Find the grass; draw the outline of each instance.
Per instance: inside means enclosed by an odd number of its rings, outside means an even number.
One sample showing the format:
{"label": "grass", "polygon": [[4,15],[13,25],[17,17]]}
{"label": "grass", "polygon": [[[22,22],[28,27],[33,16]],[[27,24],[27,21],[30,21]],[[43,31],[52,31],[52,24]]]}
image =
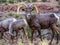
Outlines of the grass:
{"label": "grass", "polygon": [[18,45],[25,45],[21,42],[18,42]]}
{"label": "grass", "polygon": [[58,27],[60,27],[60,24],[55,25]]}
{"label": "grass", "polygon": [[20,15],[16,14],[15,13],[15,17],[18,18],[19,18]]}
{"label": "grass", "polygon": [[[43,42],[39,42],[39,45],[49,45],[49,41],[45,40],[41,41]],[[24,45],[24,43],[23,44],[20,40],[17,45]],[[29,42],[29,45],[35,45],[33,43]],[[55,45],[54,43],[56,42],[52,42],[52,45]],[[60,42],[57,44],[56,45],[60,45]],[[1,42],[0,45],[2,45]],[[7,45],[9,44],[4,44]],[[54,41],[55,41],[55,40],[54,39]],[[26,45],[26,42],[25,44]]]}
{"label": "grass", "polygon": [[60,8],[60,6],[55,6],[58,8]]}
{"label": "grass", "polygon": [[8,5],[8,2],[5,2],[5,5]]}
{"label": "grass", "polygon": [[[45,39],[46,40],[40,41],[38,42],[37,40],[37,45],[49,45],[50,39],[49,41]],[[55,41],[57,40],[53,40],[52,45],[60,45],[60,41],[58,44],[54,44],[57,43]],[[35,43],[31,43],[29,40],[29,45],[35,45]],[[25,45],[23,44],[25,43],[19,42],[18,45]],[[26,42],[25,44],[26,45]]]}
{"label": "grass", "polygon": [[44,40],[40,43],[38,44],[42,45],[48,45],[48,41],[46,40]]}
{"label": "grass", "polygon": [[7,14],[9,14],[9,16],[13,16],[13,13],[11,11]]}
{"label": "grass", "polygon": [[28,25],[26,29],[27,31],[29,39],[31,36],[31,34],[29,26]]}

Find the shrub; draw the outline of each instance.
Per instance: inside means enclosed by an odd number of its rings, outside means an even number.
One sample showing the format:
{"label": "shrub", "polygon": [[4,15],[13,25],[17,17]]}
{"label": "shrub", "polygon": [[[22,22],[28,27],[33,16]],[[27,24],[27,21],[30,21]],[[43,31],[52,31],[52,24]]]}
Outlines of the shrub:
{"label": "shrub", "polygon": [[60,27],[60,24],[55,25],[58,27]]}
{"label": "shrub", "polygon": [[20,17],[19,14],[15,14],[15,17],[18,18]]}
{"label": "shrub", "polygon": [[48,0],[42,0],[42,2],[46,2]]}
{"label": "shrub", "polygon": [[30,38],[31,36],[31,34],[29,26],[28,25],[26,29],[28,33],[28,37]]}
{"label": "shrub", "polygon": [[14,15],[13,14],[10,10],[9,15],[10,16]]}
{"label": "shrub", "polygon": [[6,2],[5,5],[8,5],[8,2]]}
{"label": "shrub", "polygon": [[9,0],[9,3],[14,3],[14,0]]}
{"label": "shrub", "polygon": [[19,16],[19,19],[23,19],[23,17]]}
{"label": "shrub", "polygon": [[5,0],[0,0],[0,3],[5,3],[7,1]]}
{"label": "shrub", "polygon": [[60,6],[55,6],[58,8],[60,8]]}
{"label": "shrub", "polygon": [[31,1],[36,2],[38,0],[33,0]]}

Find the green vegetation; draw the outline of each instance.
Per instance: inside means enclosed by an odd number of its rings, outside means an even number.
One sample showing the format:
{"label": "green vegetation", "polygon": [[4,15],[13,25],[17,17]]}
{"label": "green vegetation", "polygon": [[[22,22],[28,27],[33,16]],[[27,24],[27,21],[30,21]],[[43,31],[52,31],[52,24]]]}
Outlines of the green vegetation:
{"label": "green vegetation", "polygon": [[0,3],[6,3],[6,2],[10,3],[14,3],[14,0],[0,0]]}
{"label": "green vegetation", "polygon": [[19,19],[23,19],[23,17],[19,16]]}
{"label": "green vegetation", "polygon": [[30,2],[36,2],[38,0],[0,0],[0,3],[4,3],[8,2],[9,3],[13,3],[25,1]]}
{"label": "green vegetation", "polygon": [[60,24],[55,25],[58,27],[60,27]]}
{"label": "green vegetation", "polygon": [[32,14],[36,14],[37,13],[35,9],[33,12],[32,10]]}
{"label": "green vegetation", "polygon": [[30,38],[31,36],[31,34],[29,26],[27,26],[28,37]]}
{"label": "green vegetation", "polygon": [[37,2],[37,0],[32,0],[32,2]]}
{"label": "green vegetation", "polygon": [[42,0],[42,2],[46,2],[48,0]]}
{"label": "green vegetation", "polygon": [[[21,2],[25,1],[30,2],[37,2],[39,0],[0,0],[0,3],[9,2],[7,3],[12,3]],[[42,2],[46,2],[48,0],[41,0]],[[58,1],[59,3],[59,0],[55,0]]]}
{"label": "green vegetation", "polygon": [[23,45],[23,43],[22,42],[18,42],[18,45]]}
{"label": "green vegetation", "polygon": [[7,14],[9,14],[9,16],[13,16],[13,13],[11,11]]}
{"label": "green vegetation", "polygon": [[60,8],[60,6],[55,6],[58,8]]}
{"label": "green vegetation", "polygon": [[8,5],[8,2],[5,2],[5,5]]}
{"label": "green vegetation", "polygon": [[20,2],[21,2],[21,0],[17,0]]}
{"label": "green vegetation", "polygon": [[17,14],[14,15],[16,16],[14,17],[19,18],[19,15]]}
{"label": "green vegetation", "polygon": [[6,2],[6,0],[0,0],[0,3],[2,3]]}
{"label": "green vegetation", "polygon": [[18,14],[14,14],[15,16],[15,18],[22,19],[23,17]]}
{"label": "green vegetation", "polygon": [[9,0],[9,3],[14,3],[14,0]]}

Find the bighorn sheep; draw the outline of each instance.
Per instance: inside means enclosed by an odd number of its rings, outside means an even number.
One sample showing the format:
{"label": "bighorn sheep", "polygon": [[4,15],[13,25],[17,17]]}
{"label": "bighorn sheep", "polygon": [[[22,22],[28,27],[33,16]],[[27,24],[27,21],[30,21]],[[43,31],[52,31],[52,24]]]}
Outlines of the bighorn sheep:
{"label": "bighorn sheep", "polygon": [[7,18],[7,19],[0,21],[0,28],[1,38],[3,38],[3,36],[4,32],[9,31],[9,25],[13,22],[17,20],[14,18]]}
{"label": "bighorn sheep", "polygon": [[[17,38],[19,30],[22,30],[22,28],[25,35],[25,36],[28,40],[27,33],[26,29],[27,23],[25,19],[21,19],[19,20],[18,20],[14,22],[11,23],[9,27],[9,32],[12,37],[13,40],[13,37],[16,36],[16,40],[17,40]],[[15,36],[14,33],[15,31],[16,33],[16,34]]]}
{"label": "bighorn sheep", "polygon": [[41,33],[41,29],[46,29],[50,28],[52,32],[52,38],[50,43],[50,45],[54,37],[55,32],[57,35],[57,44],[58,42],[58,27],[56,25],[57,21],[58,23],[59,18],[55,13],[51,14],[43,15],[35,14],[31,14],[31,13],[33,9],[33,4],[29,5],[24,4],[24,6],[25,6],[23,10],[27,13],[26,14],[25,16],[28,24],[31,30],[31,35],[32,33],[31,37],[31,41],[33,41],[33,34],[35,30],[38,30],[39,36],[40,34],[41,42],[42,40]]}

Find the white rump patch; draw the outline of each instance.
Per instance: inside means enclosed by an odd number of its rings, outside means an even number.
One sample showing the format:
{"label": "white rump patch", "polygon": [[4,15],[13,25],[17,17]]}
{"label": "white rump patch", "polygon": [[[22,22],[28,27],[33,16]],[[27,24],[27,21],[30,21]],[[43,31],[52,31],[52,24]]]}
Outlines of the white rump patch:
{"label": "white rump patch", "polygon": [[14,17],[13,19],[13,22],[17,21]]}
{"label": "white rump patch", "polygon": [[58,20],[59,23],[59,17],[54,13],[55,16]]}

